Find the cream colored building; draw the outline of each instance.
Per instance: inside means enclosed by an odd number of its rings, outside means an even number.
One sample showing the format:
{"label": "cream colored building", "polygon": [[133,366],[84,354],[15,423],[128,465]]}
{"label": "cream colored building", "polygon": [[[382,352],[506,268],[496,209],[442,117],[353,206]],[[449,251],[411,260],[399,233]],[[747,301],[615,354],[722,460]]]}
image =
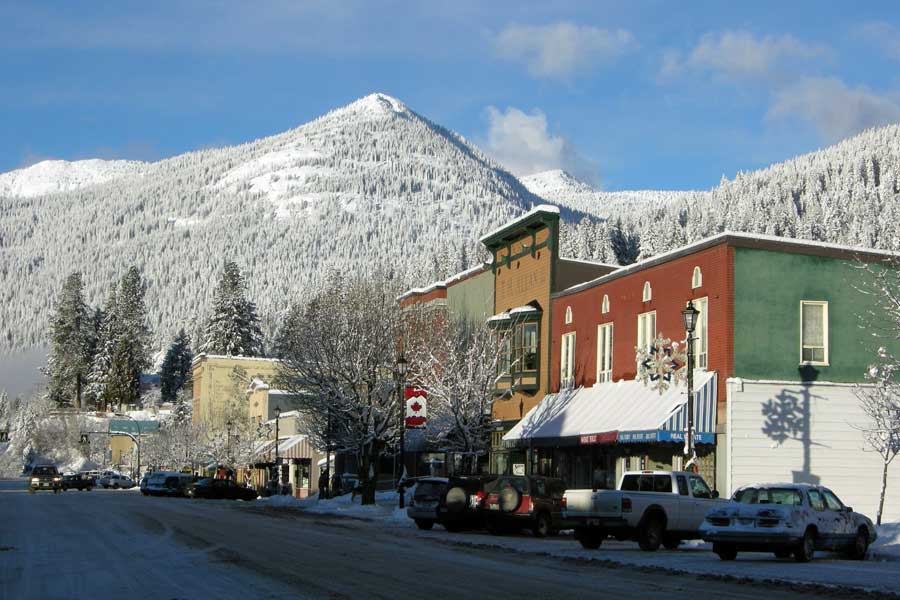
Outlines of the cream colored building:
{"label": "cream colored building", "polygon": [[195,424],[203,423],[212,428],[220,428],[237,413],[248,414],[247,389],[254,380],[271,381],[275,375],[279,361],[275,359],[200,354],[195,358],[192,366],[193,382],[193,400],[192,419]]}

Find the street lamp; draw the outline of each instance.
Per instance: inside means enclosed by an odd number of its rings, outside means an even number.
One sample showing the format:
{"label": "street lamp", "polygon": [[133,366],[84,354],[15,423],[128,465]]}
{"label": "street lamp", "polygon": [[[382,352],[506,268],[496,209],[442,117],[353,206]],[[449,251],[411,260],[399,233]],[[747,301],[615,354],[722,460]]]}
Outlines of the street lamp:
{"label": "street lamp", "polygon": [[226,423],[226,430],[227,434],[226,441],[226,459],[228,462],[230,467],[232,462],[231,455],[231,435],[233,423],[230,419]]}
{"label": "street lamp", "polygon": [[279,461],[278,449],[279,431],[279,423],[281,411],[280,407],[276,407],[274,411],[275,415],[275,468],[276,474],[275,476],[276,488],[279,494],[281,485],[280,480],[281,471]]}
{"label": "street lamp", "polygon": [[402,351],[397,359],[396,368],[396,380],[398,401],[400,408],[400,471],[398,484],[399,500],[399,508],[405,508],[405,415],[406,411],[405,398],[403,392],[403,386],[407,372],[408,363]]}
{"label": "street lamp", "polygon": [[682,313],[685,329],[687,333],[686,339],[687,345],[687,376],[686,380],[687,384],[687,402],[688,406],[687,429],[684,454],[689,457],[687,465],[691,465],[695,459],[695,453],[693,439],[693,371],[694,367],[693,344],[694,339],[693,334],[695,330],[699,312],[690,300]]}

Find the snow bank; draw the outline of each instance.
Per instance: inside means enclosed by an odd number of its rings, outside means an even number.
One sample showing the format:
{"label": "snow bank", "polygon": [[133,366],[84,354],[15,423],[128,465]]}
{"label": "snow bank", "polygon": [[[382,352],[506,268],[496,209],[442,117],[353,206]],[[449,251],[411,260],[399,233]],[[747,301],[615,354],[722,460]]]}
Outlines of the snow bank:
{"label": "snow bank", "polygon": [[877,527],[878,538],[871,547],[871,553],[874,558],[879,559],[900,560],[900,521],[885,523]]}
{"label": "snow bank", "polygon": [[[296,507],[312,513],[337,516],[341,516],[377,522],[390,527],[414,527],[414,522],[406,514],[406,510],[398,508],[399,496],[397,492],[376,492],[376,503],[372,505],[361,505],[359,495],[354,500],[349,493],[332,499],[322,500],[316,495],[302,499],[298,499],[291,496],[274,496],[257,500],[257,504],[267,505],[273,507]],[[415,488],[406,490],[406,501],[408,506],[412,498]]]}

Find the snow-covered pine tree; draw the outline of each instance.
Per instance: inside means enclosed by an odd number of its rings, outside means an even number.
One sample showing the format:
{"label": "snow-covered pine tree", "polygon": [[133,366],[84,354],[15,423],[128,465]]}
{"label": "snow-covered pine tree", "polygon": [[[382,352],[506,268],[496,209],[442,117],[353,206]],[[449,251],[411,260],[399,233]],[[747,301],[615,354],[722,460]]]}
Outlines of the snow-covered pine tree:
{"label": "snow-covered pine tree", "polygon": [[262,337],[255,305],[246,298],[246,286],[239,268],[234,262],[226,261],[220,282],[215,290],[212,311],[205,328],[205,339],[200,351],[211,354],[235,355],[253,357],[263,355]]}
{"label": "snow-covered pine tree", "polygon": [[190,338],[182,327],[166,354],[160,371],[161,387],[161,398],[163,402],[175,402],[179,391],[188,380],[191,374],[191,365],[193,357],[190,346]]}
{"label": "snow-covered pine tree", "polygon": [[83,388],[89,375],[92,359],[93,335],[93,324],[89,310],[84,300],[82,276],[80,272],[74,272],[67,277],[51,320],[50,335],[50,352],[48,358],[48,394],[51,400],[58,405],[73,406],[78,409],[82,408]]}
{"label": "snow-covered pine tree", "polygon": [[86,391],[86,398],[89,403],[105,409],[115,402],[110,393],[108,387],[116,341],[118,336],[117,323],[117,291],[115,286],[110,291],[103,309],[97,338],[97,342]]}
{"label": "snow-covered pine tree", "polygon": [[118,289],[116,316],[119,336],[115,346],[116,350],[113,362],[113,370],[119,405],[129,404],[136,405],[140,404],[140,376],[151,364],[149,348],[150,330],[146,323],[146,310],[144,300],[145,286],[140,272],[136,266],[131,266],[121,281]]}

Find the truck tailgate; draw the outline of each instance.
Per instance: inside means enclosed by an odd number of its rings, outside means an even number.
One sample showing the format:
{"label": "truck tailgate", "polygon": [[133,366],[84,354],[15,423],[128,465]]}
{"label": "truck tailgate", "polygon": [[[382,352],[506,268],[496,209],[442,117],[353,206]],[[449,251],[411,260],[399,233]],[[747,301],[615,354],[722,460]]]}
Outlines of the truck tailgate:
{"label": "truck tailgate", "polygon": [[566,504],[566,517],[588,517],[597,518],[621,516],[621,492],[610,490],[601,490],[595,491],[587,489],[584,490],[566,490],[565,494]]}

